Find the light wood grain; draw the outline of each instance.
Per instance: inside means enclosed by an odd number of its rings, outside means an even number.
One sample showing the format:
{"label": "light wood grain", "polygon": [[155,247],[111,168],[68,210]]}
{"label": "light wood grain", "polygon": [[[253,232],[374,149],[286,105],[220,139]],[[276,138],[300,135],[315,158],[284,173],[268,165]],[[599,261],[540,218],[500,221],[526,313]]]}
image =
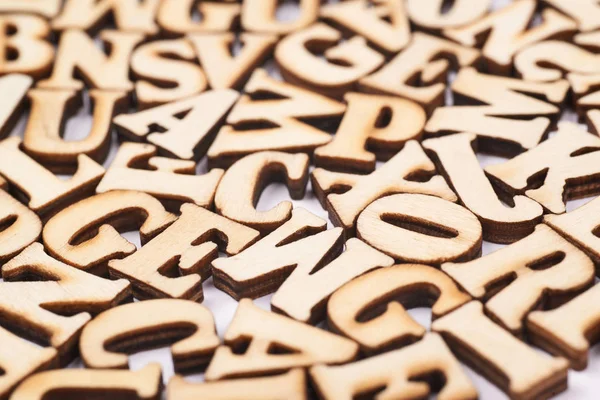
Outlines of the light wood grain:
{"label": "light wood grain", "polygon": [[31,210],[5,192],[0,190],[0,264],[2,264],[21,252],[23,249],[39,239],[42,228],[42,223],[39,217]]}
{"label": "light wood grain", "polygon": [[246,0],[242,3],[241,24],[243,29],[247,31],[283,35],[288,34],[308,26],[317,20],[319,14],[320,0],[298,0],[299,11],[297,16],[291,21],[281,21],[276,15],[277,8],[279,4],[277,0]]}
{"label": "light wood grain", "polygon": [[[226,32],[232,29],[236,18],[240,15],[241,6],[238,2],[224,2],[200,1],[199,3],[195,0],[169,0],[161,3],[157,16],[157,21],[160,26],[167,34],[175,36],[190,33],[207,33]],[[202,20],[198,21],[193,17],[196,12],[202,16]]]}
{"label": "light wood grain", "polygon": [[492,4],[492,0],[464,0],[454,1],[450,8],[446,9],[443,0],[408,0],[406,5],[409,16],[412,22],[421,27],[426,29],[438,31],[444,29],[456,28],[473,23],[486,15]]}

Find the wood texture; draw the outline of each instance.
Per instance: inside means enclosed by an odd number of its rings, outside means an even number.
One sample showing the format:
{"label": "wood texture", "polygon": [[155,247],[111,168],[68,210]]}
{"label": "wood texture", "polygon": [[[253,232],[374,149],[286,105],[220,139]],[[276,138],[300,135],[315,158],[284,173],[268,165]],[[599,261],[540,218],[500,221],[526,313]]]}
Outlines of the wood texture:
{"label": "wood texture", "polygon": [[[157,16],[157,21],[161,28],[169,35],[181,35],[191,33],[207,33],[226,32],[231,30],[240,13],[241,5],[236,2],[222,2],[202,1],[198,3],[196,0],[169,0],[161,3]],[[198,14],[202,15],[202,20],[198,21],[193,17]]]}
{"label": "wood texture", "polygon": [[19,385],[11,397],[11,400],[54,400],[71,396],[78,398],[83,398],[87,397],[102,400],[108,400],[121,397],[125,394],[126,398],[134,400],[160,400],[162,383],[160,364],[150,364],[137,371],[70,369],[47,371],[34,375]]}
{"label": "wood texture", "polygon": [[372,202],[387,195],[398,193],[418,193],[434,195],[452,201],[456,201],[456,196],[440,176],[435,176],[435,166],[429,159],[416,141],[409,141],[401,151],[379,168],[367,176],[333,172],[318,168],[314,170],[311,176],[312,188],[323,207],[328,210],[330,218],[334,225],[343,227],[346,237],[354,236],[356,220],[361,212]]}
{"label": "wood texture", "polygon": [[566,97],[569,85],[563,80],[552,83],[527,82],[522,80],[483,74],[472,68],[465,68],[460,71],[451,86],[456,100],[456,105],[437,108],[425,128],[426,133],[432,135],[460,132],[476,133],[483,143],[480,149],[488,153],[505,156],[512,156],[535,146],[546,137],[552,126],[552,120],[557,118],[560,113],[559,105]]}
{"label": "wood texture", "polygon": [[25,151],[37,160],[54,170],[72,172],[77,166],[78,158],[83,154],[100,163],[105,160],[110,149],[112,129],[111,122],[114,115],[125,110],[128,106],[127,93],[122,91],[110,91],[92,90],[88,92],[93,111],[91,128],[85,138],[78,140],[64,140],[67,119],[74,116],[83,103],[81,93],[72,89],[59,90],[47,89],[33,89],[28,92],[28,97],[31,103],[31,108],[28,123],[25,129],[23,144]]}
{"label": "wood texture", "polygon": [[0,139],[3,139],[11,133],[21,117],[25,107],[26,95],[33,83],[33,79],[27,76],[20,74],[10,74],[0,78],[0,91],[3,95],[0,101]]}
{"label": "wood texture", "polygon": [[304,197],[308,179],[309,157],[304,154],[292,154],[277,152],[260,152],[247,156],[233,164],[225,173],[217,189],[215,197],[215,208],[218,213],[230,219],[258,230],[263,234],[273,231],[291,217],[293,205],[288,201],[283,201],[268,211],[257,211],[256,206],[261,194],[268,185],[276,181],[284,182],[287,186],[292,199],[300,200]]}
{"label": "wood texture", "polygon": [[[114,118],[113,122],[120,133],[136,140],[145,139],[159,148],[162,153],[170,156],[187,160],[198,159],[203,157],[214,136],[214,129],[224,120],[225,116],[239,97],[238,93],[232,90],[225,89],[206,92],[197,96],[130,114],[121,114]],[[177,117],[183,115],[182,119]]]}
{"label": "wood texture", "polygon": [[131,281],[136,299],[164,297],[183,298],[199,301],[203,300],[202,282],[210,277],[210,263],[217,258],[219,250],[230,255],[237,254],[259,238],[259,233],[252,229],[191,204],[184,204],[181,208],[181,216],[170,226],[135,252],[123,259],[109,261],[109,272],[112,277],[124,278]]}
{"label": "wood texture", "polygon": [[450,261],[470,260],[481,254],[482,228],[475,215],[466,209],[449,201],[437,197],[418,194],[396,194],[391,196],[384,197],[370,204],[360,215],[357,221],[357,237],[400,262],[438,265]]}
{"label": "wood texture", "polygon": [[565,201],[589,196],[600,193],[600,186],[597,181],[600,170],[597,164],[600,154],[596,151],[600,144],[600,139],[596,136],[588,133],[576,124],[562,121],[558,126],[558,131],[554,136],[531,150],[503,163],[487,167],[486,171],[503,190],[510,194],[522,193],[541,204],[544,208],[552,213],[565,213]]}
{"label": "wood texture", "polygon": [[578,371],[584,370],[588,365],[588,354],[590,347],[598,341],[598,329],[600,321],[600,312],[598,308],[600,292],[600,286],[596,285],[586,291],[560,307],[550,311],[534,311],[528,315],[526,323],[528,336],[532,343],[551,353],[569,359],[570,367]]}
{"label": "wood texture", "polygon": [[146,43],[138,47],[132,54],[130,66],[133,73],[137,80],[135,84],[135,92],[138,103],[139,109],[145,109],[190,97],[204,91],[207,87],[207,80],[204,72],[196,62],[196,54],[192,45],[188,40],[182,39],[163,40]]}
{"label": "wood texture", "polygon": [[279,4],[277,0],[245,0],[242,5],[241,22],[242,28],[247,31],[284,35],[291,33],[308,26],[318,19],[319,14],[320,0],[298,0],[299,12],[298,16],[292,21],[282,21],[277,18],[276,11]]}
{"label": "wood texture", "polygon": [[537,0],[524,0],[511,3],[466,26],[457,28],[447,29],[443,31],[446,36],[466,46],[482,46],[482,54],[486,61],[487,69],[493,74],[510,75],[514,55],[521,49],[543,40],[559,37],[567,37],[576,31],[577,25],[573,20],[552,9],[546,9],[541,12],[541,22],[533,27],[529,27],[535,15]]}
{"label": "wood texture", "polygon": [[127,354],[157,347],[172,343],[171,350],[175,371],[190,370],[205,366],[212,356],[220,341],[217,335],[213,316],[209,309],[195,302],[171,299],[159,299],[132,303],[119,306],[103,312],[86,325],[81,334],[79,345],[81,356],[86,367],[97,369],[128,369],[128,359]]}
{"label": "wood texture", "polygon": [[241,89],[257,66],[263,64],[271,53],[277,41],[277,35],[245,33],[239,34],[239,41],[244,45],[234,57],[230,49],[236,42],[236,36],[232,33],[225,33],[221,34],[193,34],[188,37],[194,47],[199,61],[206,73],[211,89],[223,89],[228,88]]}
{"label": "wood texture", "polygon": [[[213,265],[213,280],[215,287],[225,292],[236,299],[240,299],[244,297],[257,298],[276,291],[294,270],[298,270],[296,275],[303,276],[325,265],[341,252],[343,243],[339,229],[326,230],[326,221],[301,208],[297,208],[292,211],[291,218],[277,229],[247,249],[236,256],[214,260]],[[309,315],[302,315],[302,319],[308,320]]]}
{"label": "wood texture", "polygon": [[421,27],[426,29],[438,31],[438,30],[456,28],[473,23],[483,17],[491,7],[493,0],[464,0],[454,1],[449,9],[443,9],[444,5],[443,0],[408,0],[406,5],[407,11],[412,22]]}
{"label": "wood texture", "polygon": [[104,173],[104,168],[85,155],[78,156],[78,169],[70,179],[64,180],[59,178],[20,150],[20,139],[16,137],[10,137],[0,142],[0,173],[11,185],[16,190],[18,198],[24,198],[28,207],[40,215],[48,215],[50,211],[55,211],[81,198],[93,193],[93,189],[100,180]]}
{"label": "wood texture", "polygon": [[[340,117],[345,111],[345,105],[326,97],[270,77],[264,69],[256,69],[244,89],[244,93],[227,118],[228,126],[222,127],[208,153],[209,167],[228,167],[234,162],[248,154],[260,151],[276,151],[312,153],[315,148],[331,141],[331,135],[313,126],[316,122],[325,123]],[[312,121],[310,125],[302,121]]]}
{"label": "wood texture", "polygon": [[212,382],[206,382],[199,384],[186,382],[181,376],[174,376],[169,382],[167,389],[167,400],[194,400],[200,398],[215,400],[307,400],[305,372],[300,369],[294,369],[284,374],[268,377],[228,380]]}
{"label": "wood texture", "polygon": [[5,192],[0,190],[0,264],[2,264],[21,252],[23,249],[39,239],[42,229],[42,223],[37,215],[24,205]]}
{"label": "wood texture", "polygon": [[328,4],[321,7],[320,14],[321,18],[365,38],[376,48],[386,53],[397,53],[407,45],[411,37],[410,27],[403,0],[352,0],[338,3]]}
{"label": "wood texture", "polygon": [[[475,134],[461,133],[427,140],[422,143],[425,150],[429,151],[438,169],[456,193],[461,203],[478,217],[483,229],[483,239],[496,243],[511,243],[528,235],[533,232],[534,228],[542,219],[543,209],[538,203],[524,196],[504,197],[501,201],[496,194],[492,185],[481,168],[474,149],[477,145]],[[507,207],[502,201],[510,203],[513,207]]]}
{"label": "wood texture", "polygon": [[370,272],[351,281],[343,286],[332,295],[327,307],[328,327],[357,342],[365,354],[379,353],[408,344],[423,338],[427,330],[414,320],[407,312],[405,308],[420,307],[431,307],[432,319],[435,320],[469,301],[470,296],[460,291],[457,285],[446,275],[433,267],[416,264],[400,264]]}
{"label": "wood texture", "polygon": [[465,67],[477,64],[479,59],[479,51],[444,39],[418,32],[413,32],[411,41],[405,49],[374,73],[359,80],[359,87],[362,91],[399,96],[416,102],[425,108],[429,115],[437,107],[445,104],[444,95],[446,87],[447,75],[451,68]]}
{"label": "wood texture", "polygon": [[[383,56],[368,46],[365,38],[356,36],[344,42],[340,42],[342,38],[341,32],[323,23],[317,23],[305,29],[291,33],[280,41],[275,50],[274,58],[285,80],[331,97],[340,98],[347,92],[356,89],[358,80],[372,72],[382,65],[385,60]],[[318,54],[309,51],[309,46],[313,49],[318,49]]]}
{"label": "wood texture", "polygon": [[545,225],[538,225],[532,234],[521,240],[476,260],[465,263],[450,263],[442,265],[442,269],[473,297],[485,302],[486,312],[496,321],[515,335],[522,336],[524,332],[523,321],[533,308],[549,308],[573,296],[593,284],[594,278],[594,264],[586,255]]}
{"label": "wood texture", "polygon": [[[91,317],[130,298],[131,294],[128,283],[124,280],[114,281],[101,278],[73,268],[48,256],[40,243],[34,243],[3,266],[2,275],[4,282],[0,283],[0,300],[1,322],[3,326],[8,327],[31,339],[56,348],[59,353],[59,364],[63,368],[77,355],[76,349],[79,335],[85,324],[90,321]],[[38,280],[30,281],[32,276]]]}
{"label": "wood texture", "polygon": [[111,17],[119,31],[140,33],[149,35],[158,33],[158,28],[154,22],[156,12],[160,4],[160,0],[66,0],[61,12],[53,21],[52,26],[55,30],[77,29],[92,32],[96,32],[104,25],[106,20]]}
{"label": "wood texture", "polygon": [[136,246],[119,235],[117,231],[139,230],[142,245],[147,242],[175,221],[176,217],[164,209],[160,202],[148,194],[132,191],[111,191],[87,198],[66,208],[51,218],[44,227],[42,235],[45,246],[49,253],[60,260],[77,268],[103,274],[108,260],[126,257],[136,251]]}
{"label": "wood texture", "polygon": [[380,399],[390,398],[406,399],[427,398],[431,393],[429,382],[435,374],[442,374],[442,387],[436,397],[441,400],[460,399],[478,399],[477,391],[450,350],[438,334],[430,333],[422,340],[410,346],[377,356],[341,366],[326,366],[318,365],[310,369],[310,375],[315,384],[320,397],[327,400],[350,400],[363,393],[369,393],[384,387],[377,395]]}
{"label": "wood texture", "polygon": [[420,138],[423,132],[426,119],[425,111],[417,104],[411,101],[390,96],[372,95],[357,93],[347,93],[344,97],[347,104],[347,110],[339,128],[331,142],[315,150],[315,166],[341,171],[370,173],[375,170],[376,159],[381,160],[387,160],[401,150],[407,141]]}
{"label": "wood texture", "polygon": [[[242,299],[231,324],[224,335],[225,345],[218,348],[205,374],[205,380],[210,381],[229,378],[266,375],[286,371],[293,368],[311,366],[317,364],[339,364],[351,361],[356,357],[358,350],[356,343],[323,330],[258,308],[248,299]],[[240,355],[231,350],[248,343],[246,351]],[[281,353],[274,352],[275,349],[282,349]]]}
{"label": "wood texture", "polygon": [[[133,90],[133,85],[128,76],[129,70],[129,60],[134,48],[143,40],[144,35],[139,33],[130,33],[111,30],[103,30],[98,36],[110,50],[109,55],[97,47],[94,40],[81,31],[69,29],[62,32],[57,51],[56,58],[51,76],[47,79],[40,81],[37,87],[48,89],[68,89],[81,90],[84,86],[84,81],[87,86],[95,89],[125,91]],[[75,72],[82,77],[83,81],[74,78]]]}
{"label": "wood texture", "polygon": [[445,341],[460,360],[466,363],[501,389],[514,399],[546,399],[566,389],[567,383],[567,361],[562,358],[551,358],[541,354],[510,334],[484,315],[482,304],[476,301],[472,301],[453,312],[433,322],[432,330],[441,334]]}
{"label": "wood texture", "polygon": [[[8,14],[0,16],[0,74],[19,73],[26,74],[36,78],[44,77],[50,72],[54,55],[54,47],[46,41],[50,36],[51,30],[47,22],[42,18],[37,16],[24,14]],[[14,7],[10,1],[0,4],[0,13],[4,7]],[[22,8],[29,8],[25,4]]]}
{"label": "wood texture", "polygon": [[208,209],[212,209],[216,189],[223,175],[223,170],[214,169],[205,174],[196,175],[196,163],[192,161],[173,159],[157,156],[157,148],[149,144],[123,142],[120,147],[105,175],[96,189],[97,194],[115,190],[133,190],[148,193],[160,200],[168,209],[175,208],[183,202],[189,202]]}

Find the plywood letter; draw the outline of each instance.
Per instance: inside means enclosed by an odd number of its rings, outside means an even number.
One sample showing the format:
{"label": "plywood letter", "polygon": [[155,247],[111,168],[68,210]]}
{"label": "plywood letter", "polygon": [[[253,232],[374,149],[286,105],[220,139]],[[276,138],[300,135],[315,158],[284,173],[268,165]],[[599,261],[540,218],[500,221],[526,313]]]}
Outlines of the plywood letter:
{"label": "plywood letter", "polygon": [[156,347],[161,347],[167,343],[173,343],[171,350],[175,371],[189,370],[206,365],[221,342],[217,336],[213,316],[209,309],[195,302],[171,299],[159,299],[125,304],[103,312],[86,325],[81,334],[79,345],[81,356],[86,367],[97,369],[128,369],[128,358],[126,354]]}
{"label": "plywood letter", "polygon": [[176,220],[174,215],[166,211],[159,201],[146,193],[131,191],[112,191],[93,196],[67,207],[49,220],[45,225],[42,236],[46,247],[53,256],[79,269],[88,270],[94,268],[102,270],[108,261],[115,258],[122,258],[136,251],[136,246],[119,235],[117,231],[139,229],[142,246]]}
{"label": "plywood letter", "polygon": [[482,301],[487,301],[485,305],[488,314],[515,335],[523,336],[523,321],[529,312],[537,307],[546,308],[552,305],[552,301],[560,301],[568,296],[573,296],[591,285],[594,280],[594,264],[585,254],[548,227],[539,224],[534,233],[519,241],[476,260],[465,263],[446,263],[441,268],[473,297]]}
{"label": "plywood letter", "polygon": [[375,170],[375,160],[388,160],[401,150],[408,140],[419,139],[422,134],[426,119],[425,111],[418,105],[410,101],[390,96],[371,95],[358,93],[348,93],[343,97],[347,103],[347,110],[339,128],[332,141],[326,145],[315,149],[315,164],[320,167],[351,172],[371,172]]}
{"label": "plywood letter", "polygon": [[359,214],[372,202],[384,196],[396,193],[418,193],[434,195],[452,201],[456,201],[456,196],[447,185],[442,176],[435,176],[435,166],[429,159],[416,141],[409,141],[401,151],[381,167],[368,175],[356,175],[332,172],[319,168],[314,170],[311,178],[313,190],[323,205],[329,212],[330,218],[335,226],[340,226],[344,229],[346,237],[354,236],[355,224]]}
{"label": "plywood letter", "polygon": [[279,21],[276,17],[276,11],[279,4],[278,0],[244,0],[242,7],[242,16],[241,23],[244,30],[256,32],[284,35],[296,31],[312,24],[318,18],[320,5],[320,0],[298,0],[300,10],[299,14],[292,22],[286,21]]}
{"label": "plywood letter", "polygon": [[[232,29],[236,19],[239,15],[241,7],[237,2],[220,2],[206,1],[188,0],[170,0],[162,2],[157,17],[157,21],[163,30],[168,34],[174,36],[192,33],[205,33],[226,32]],[[203,19],[199,22],[194,18],[195,14],[200,14]]]}
{"label": "plywood letter", "polygon": [[445,9],[445,5],[444,0],[408,0],[406,7],[411,20],[417,25],[423,28],[435,31],[445,29],[456,28],[473,23],[483,17],[491,7],[493,0],[462,0],[454,1],[449,9]]}
{"label": "plywood letter", "polygon": [[[339,364],[354,360],[358,351],[358,346],[351,341],[323,330],[258,308],[248,299],[242,299],[224,338],[226,345],[218,348],[206,372],[205,377],[207,381],[239,377],[267,375],[299,367],[306,367],[317,364]],[[236,354],[231,350],[249,344],[245,352]]]}
{"label": "plywood letter", "polygon": [[259,238],[259,232],[191,204],[184,204],[181,208],[181,216],[170,226],[134,253],[121,260],[113,260],[109,262],[109,271],[111,276],[130,280],[133,286],[135,296],[139,299],[163,297],[183,298],[199,301],[203,300],[202,282],[210,277],[210,264],[218,255],[217,241],[220,245],[220,250],[231,255],[237,254]]}
{"label": "plywood letter", "polygon": [[39,218],[35,213],[5,192],[0,189],[0,265],[9,260],[23,249],[39,239],[42,228],[42,223]]}
{"label": "plywood letter", "polygon": [[350,338],[359,343],[363,352],[367,354],[378,353],[407,344],[420,339],[425,335],[426,329],[414,320],[404,308],[422,307],[431,307],[432,319],[436,319],[448,313],[469,301],[470,296],[460,291],[457,285],[445,274],[433,267],[416,264],[401,264],[368,273],[349,282],[334,293],[328,303],[327,311],[328,325],[332,330]]}

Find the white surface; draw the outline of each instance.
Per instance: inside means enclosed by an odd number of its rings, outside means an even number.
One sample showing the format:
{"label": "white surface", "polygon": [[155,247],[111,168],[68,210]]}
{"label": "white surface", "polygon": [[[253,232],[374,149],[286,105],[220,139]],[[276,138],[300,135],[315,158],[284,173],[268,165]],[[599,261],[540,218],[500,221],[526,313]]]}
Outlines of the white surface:
{"label": "white surface", "polygon": [[[569,377],[568,390],[555,398],[560,399],[598,399],[600,368],[600,345],[591,349],[589,366],[584,372],[569,371]],[[216,321],[218,333],[222,337],[228,326],[235,312],[237,302],[224,293],[214,288],[212,279],[204,284],[204,303],[214,314]],[[173,374],[173,368],[168,348],[157,350],[149,351],[136,354],[130,357],[130,367],[135,370],[139,369],[150,362],[159,362],[163,367],[165,385]],[[91,124],[88,102],[86,98],[86,106],[67,125],[66,139],[71,140],[85,137],[89,131]],[[266,188],[259,201],[258,208],[264,210],[269,209],[281,201],[290,199],[284,184],[273,184]],[[480,398],[486,400],[506,399],[502,392],[479,375],[465,367],[469,375],[480,393]],[[299,201],[292,201],[295,207],[302,207],[323,218],[327,219],[327,213],[323,210],[313,194],[309,185],[306,197]],[[426,327],[430,325],[431,314],[429,309],[415,309],[410,311],[411,315]],[[281,9],[282,19],[293,19],[295,7],[287,5]],[[480,160],[483,166],[503,161],[497,157],[481,156]],[[108,167],[113,158],[118,145],[115,135],[110,155],[104,166]],[[484,242],[483,255],[502,247],[501,246]],[[260,306],[269,310],[270,295],[255,301]],[[139,246],[139,237],[137,233],[131,232],[124,235],[129,240]],[[23,118],[15,130],[14,134],[22,136],[26,118]],[[187,376],[190,381],[202,381],[202,374]],[[204,159],[198,166],[199,173],[206,172],[206,163]],[[567,209],[571,210],[585,201],[570,202]],[[507,0],[496,0],[494,4],[496,8],[508,2]],[[81,362],[77,360],[70,366],[75,367],[81,367]],[[274,75],[278,75],[274,68],[269,68]],[[566,119],[573,120],[573,115],[569,114]]]}

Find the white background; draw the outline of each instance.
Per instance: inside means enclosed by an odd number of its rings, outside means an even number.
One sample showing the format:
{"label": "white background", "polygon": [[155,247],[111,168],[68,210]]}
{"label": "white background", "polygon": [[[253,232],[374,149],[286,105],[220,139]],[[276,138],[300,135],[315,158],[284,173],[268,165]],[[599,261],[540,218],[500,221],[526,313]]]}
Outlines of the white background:
{"label": "white background", "polygon": [[[589,367],[583,372],[570,371],[567,391],[556,397],[558,399],[598,399],[597,391],[600,386],[599,380],[600,372],[600,346],[591,348]],[[214,314],[219,335],[223,336],[236,310],[237,302],[213,287],[212,279],[204,283],[204,303]],[[136,370],[151,362],[159,362],[163,368],[163,376],[165,385],[173,374],[173,368],[168,347],[136,354],[130,357],[130,368]],[[88,101],[85,99],[86,106],[73,118],[67,123],[66,140],[75,140],[86,136],[91,125],[91,119]],[[290,199],[286,187],[282,184],[271,184],[263,193],[258,204],[258,210],[268,210],[279,202]],[[465,367],[468,374],[480,393],[480,398],[494,400],[507,398],[502,392],[479,375]],[[321,207],[311,190],[309,183],[306,197],[299,201],[292,201],[295,207],[302,207],[327,220],[327,213]],[[429,327],[431,316],[430,309],[411,309],[411,315],[424,326]],[[293,19],[295,14],[295,6],[288,4],[279,9],[279,17],[286,20]],[[504,161],[499,158],[487,156],[479,156],[482,166]],[[256,304],[265,309],[269,309],[271,296],[267,296],[255,301]],[[104,164],[107,168],[114,157],[118,144],[115,135],[109,158]],[[483,251],[484,256],[502,246],[484,242]],[[135,231],[123,235],[129,240],[139,246],[139,236]],[[13,134],[22,136],[26,121],[25,116],[16,128]],[[572,210],[590,199],[568,203],[568,210]],[[510,2],[510,0],[494,0],[494,8],[498,8]],[[198,168],[199,173],[206,173],[206,162],[202,159]],[[202,374],[186,376],[191,381],[202,381]],[[566,112],[563,119],[574,121],[573,113]],[[74,367],[82,367],[81,361],[77,360],[70,365]],[[277,76],[277,70],[270,64],[268,70]]]}

